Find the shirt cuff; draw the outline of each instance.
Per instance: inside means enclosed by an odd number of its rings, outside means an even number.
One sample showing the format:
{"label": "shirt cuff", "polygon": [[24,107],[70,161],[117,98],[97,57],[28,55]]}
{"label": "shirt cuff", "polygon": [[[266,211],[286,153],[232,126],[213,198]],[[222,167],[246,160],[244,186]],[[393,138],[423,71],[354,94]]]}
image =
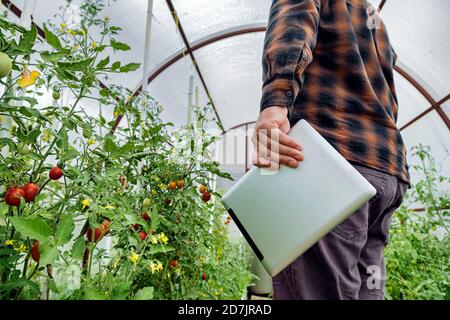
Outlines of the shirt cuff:
{"label": "shirt cuff", "polygon": [[295,98],[298,94],[299,88],[298,82],[294,80],[282,79],[276,79],[268,83],[263,86],[261,103],[260,104],[260,112],[269,107],[276,106],[286,107],[289,113],[291,113]]}

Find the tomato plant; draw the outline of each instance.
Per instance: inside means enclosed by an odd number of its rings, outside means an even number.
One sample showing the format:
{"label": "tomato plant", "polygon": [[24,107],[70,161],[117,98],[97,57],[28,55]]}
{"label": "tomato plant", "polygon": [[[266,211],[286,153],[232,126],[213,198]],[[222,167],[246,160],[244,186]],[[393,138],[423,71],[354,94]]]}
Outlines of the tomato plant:
{"label": "tomato plant", "polygon": [[[390,299],[450,299],[450,269],[449,265],[450,253],[449,248],[450,244],[449,233],[450,223],[449,218],[450,196],[446,190],[439,189],[439,185],[448,186],[450,179],[440,175],[437,164],[430,154],[430,148],[420,145],[412,149],[413,156],[419,162],[411,168],[419,173],[422,178],[407,192],[406,197],[402,205],[393,216],[390,232],[390,242],[387,247],[385,256],[387,272],[386,297]],[[416,210],[418,204],[424,210]]]}
{"label": "tomato plant", "polygon": [[[159,118],[162,108],[146,91],[136,95],[129,89],[117,86],[103,87],[98,82],[113,73],[132,72],[140,66],[136,63],[122,64],[106,51],[131,50],[128,45],[117,40],[119,28],[111,25],[109,18],[99,18],[98,14],[103,7],[102,1],[87,0],[80,6],[82,21],[77,29],[68,29],[65,23],[51,22],[44,26],[45,40],[38,39],[36,28],[26,29],[0,17],[0,85],[3,91],[0,97],[0,114],[10,125],[0,127],[0,299],[221,299],[240,298],[253,278],[247,267],[246,251],[241,243],[232,243],[222,221],[225,212],[219,201],[220,194],[214,190],[215,176],[230,178],[209,155],[209,147],[217,140],[203,129],[212,107],[195,107],[199,125],[176,129]],[[82,107],[85,99],[95,99],[124,117],[127,125],[112,130],[115,120],[89,116]],[[42,105],[37,97],[49,92],[54,101],[52,105]],[[201,195],[201,183],[209,186]],[[92,27],[99,31],[96,35],[91,34]],[[66,104],[63,94],[71,96]]]}

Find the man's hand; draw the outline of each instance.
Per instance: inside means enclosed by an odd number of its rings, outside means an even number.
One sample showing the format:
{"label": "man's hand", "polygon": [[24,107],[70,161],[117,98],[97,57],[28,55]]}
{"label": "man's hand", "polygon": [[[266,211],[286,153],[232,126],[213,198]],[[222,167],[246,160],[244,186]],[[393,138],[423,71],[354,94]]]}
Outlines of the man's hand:
{"label": "man's hand", "polygon": [[268,167],[272,169],[277,169],[281,163],[293,168],[297,168],[299,161],[303,161],[303,156],[301,152],[301,145],[287,135],[290,128],[290,124],[287,115],[287,109],[283,107],[274,106],[264,109],[261,113],[256,124],[252,139],[254,150],[252,163],[260,167]]}

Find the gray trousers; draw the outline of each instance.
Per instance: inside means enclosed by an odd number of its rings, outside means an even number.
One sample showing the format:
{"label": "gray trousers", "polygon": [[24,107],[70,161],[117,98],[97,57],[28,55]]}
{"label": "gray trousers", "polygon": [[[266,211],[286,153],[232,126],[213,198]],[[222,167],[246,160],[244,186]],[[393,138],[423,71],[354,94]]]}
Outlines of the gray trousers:
{"label": "gray trousers", "polygon": [[384,262],[384,249],[389,239],[389,230],[392,214],[401,204],[408,185],[394,176],[359,165],[353,165],[376,189],[377,194],[346,220],[339,225],[285,269],[273,278],[273,299],[383,299],[386,274]]}

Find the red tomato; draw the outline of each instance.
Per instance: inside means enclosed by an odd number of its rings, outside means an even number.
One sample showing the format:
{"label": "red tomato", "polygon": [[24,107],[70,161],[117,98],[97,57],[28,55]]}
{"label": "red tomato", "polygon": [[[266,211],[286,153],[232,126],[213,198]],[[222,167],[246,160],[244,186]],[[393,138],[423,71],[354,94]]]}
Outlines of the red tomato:
{"label": "red tomato", "polygon": [[[106,235],[107,235],[111,232],[110,231],[109,227],[111,223],[109,220],[105,219],[102,223],[102,232]],[[107,230],[106,232],[104,231]]]}
{"label": "red tomato", "polygon": [[139,235],[142,241],[144,241],[147,237],[147,233],[143,231],[141,231],[140,230]]}
{"label": "red tomato", "polygon": [[206,272],[203,272],[202,276],[202,280],[205,281],[206,281],[207,277],[207,276]]}
{"label": "red tomato", "polygon": [[178,181],[177,182],[177,186],[179,189],[183,188],[185,184],[184,180],[180,180]]}
{"label": "red tomato", "polygon": [[23,189],[25,193],[25,201],[28,203],[34,200],[39,191],[39,186],[36,184],[32,183],[28,183],[24,185]]}
{"label": "red tomato", "polygon": [[202,199],[204,202],[208,202],[211,198],[211,194],[208,192],[206,192],[202,194]]}
{"label": "red tomato", "polygon": [[[103,225],[102,224],[102,228],[97,228],[99,227],[94,228],[94,233],[95,231],[94,238],[94,242],[97,242],[102,236],[103,229]],[[89,242],[92,241],[92,228],[89,226],[87,230],[87,239]]]}
{"label": "red tomato", "polygon": [[171,188],[171,190],[175,189],[177,184],[173,181],[170,181],[168,186],[170,190]]}
{"label": "red tomato", "polygon": [[138,230],[139,228],[139,224],[135,224],[132,226],[134,230]]}
{"label": "red tomato", "polygon": [[25,191],[21,188],[17,188],[13,187],[13,188],[8,189],[6,193],[5,194],[5,199],[4,197],[6,204],[7,204],[11,206],[19,206],[21,201],[20,199],[21,197],[25,197]]}
{"label": "red tomato", "polygon": [[206,186],[202,185],[200,185],[199,188],[199,192],[203,194],[206,192],[207,192],[207,190]]}
{"label": "red tomato", "polygon": [[53,166],[49,172],[49,178],[53,180],[57,180],[61,178],[63,175],[62,169],[60,167],[56,166]]}
{"label": "red tomato", "polygon": [[150,217],[147,212],[144,212],[142,216],[145,221],[147,221],[151,218]]}
{"label": "red tomato", "polygon": [[38,246],[39,246],[39,241],[36,241],[33,246],[31,253],[31,255],[34,261],[39,262],[40,258],[40,254]]}
{"label": "red tomato", "polygon": [[170,261],[170,265],[172,268],[176,268],[178,265],[178,264],[177,260],[173,259],[171,260]]}

